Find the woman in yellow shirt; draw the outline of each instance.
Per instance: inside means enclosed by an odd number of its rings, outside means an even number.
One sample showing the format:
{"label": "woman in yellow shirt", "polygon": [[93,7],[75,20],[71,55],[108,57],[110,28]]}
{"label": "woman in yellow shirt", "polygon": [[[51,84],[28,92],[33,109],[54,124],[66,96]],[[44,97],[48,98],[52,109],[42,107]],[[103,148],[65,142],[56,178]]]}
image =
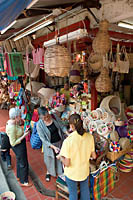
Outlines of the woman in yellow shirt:
{"label": "woman in yellow shirt", "polygon": [[83,128],[83,122],[78,114],[75,114],[71,115],[69,120],[70,128],[71,128],[73,132],[64,140],[60,153],[57,157],[57,158],[61,160],[65,167],[64,169],[64,173],[66,177],[66,182],[68,186],[69,192],[69,199],[72,200],[77,200],[78,198],[77,185],[78,181],[80,184],[80,200],[90,200],[90,196],[88,183],[89,171],[89,160],[92,155],[93,159],[97,158],[96,157],[95,149],[94,145],[94,141],[93,137],[90,133],[86,133],[84,129]]}

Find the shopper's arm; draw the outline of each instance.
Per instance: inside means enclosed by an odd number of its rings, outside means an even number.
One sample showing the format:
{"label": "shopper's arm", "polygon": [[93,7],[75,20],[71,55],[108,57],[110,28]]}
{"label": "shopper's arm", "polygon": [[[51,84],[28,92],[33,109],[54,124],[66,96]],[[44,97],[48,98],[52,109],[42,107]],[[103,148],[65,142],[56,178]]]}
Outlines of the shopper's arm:
{"label": "shopper's arm", "polygon": [[96,159],[96,154],[97,153],[93,152],[92,151],[91,156],[93,159]]}
{"label": "shopper's arm", "polygon": [[70,165],[70,159],[69,158],[65,158],[64,156],[57,155],[59,156],[56,156],[58,160],[59,158],[61,162],[67,167],[71,166]]}

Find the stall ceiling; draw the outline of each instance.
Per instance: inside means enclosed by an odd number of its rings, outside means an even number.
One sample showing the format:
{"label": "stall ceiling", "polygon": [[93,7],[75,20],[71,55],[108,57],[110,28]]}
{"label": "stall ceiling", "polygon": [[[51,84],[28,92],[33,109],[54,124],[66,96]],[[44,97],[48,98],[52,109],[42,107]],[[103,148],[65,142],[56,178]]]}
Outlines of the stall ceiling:
{"label": "stall ceiling", "polygon": [[[100,8],[104,5],[103,9],[107,8],[106,12],[104,17],[108,16],[107,17],[110,22],[112,19],[112,23],[110,27],[112,31],[116,31],[127,34],[128,33],[133,34],[133,30],[130,29],[118,28],[117,24],[120,20],[121,21],[128,23],[133,24],[133,12],[131,12],[131,7],[133,10],[133,3],[132,5],[133,0],[105,0],[38,0],[37,2],[28,9],[26,9],[22,12],[20,14],[17,19],[17,23],[11,27],[8,31],[3,34],[0,34],[0,41],[3,41],[15,35],[24,28],[37,21],[43,17],[53,13],[52,12],[52,11],[57,8],[68,9],[70,10],[75,8],[80,5],[82,5],[82,8],[87,8],[91,10],[94,15],[93,18],[94,20],[94,16],[100,19],[100,11],[103,12]],[[119,10],[117,6],[116,7],[113,11],[111,16],[109,9],[111,5],[112,2],[112,5],[120,5]],[[94,25],[93,29],[97,24],[95,20],[92,21],[94,21]],[[130,36],[129,42],[132,42],[133,39]],[[123,7],[122,6],[122,1],[123,3]],[[122,8],[123,9],[123,13],[122,10]]]}

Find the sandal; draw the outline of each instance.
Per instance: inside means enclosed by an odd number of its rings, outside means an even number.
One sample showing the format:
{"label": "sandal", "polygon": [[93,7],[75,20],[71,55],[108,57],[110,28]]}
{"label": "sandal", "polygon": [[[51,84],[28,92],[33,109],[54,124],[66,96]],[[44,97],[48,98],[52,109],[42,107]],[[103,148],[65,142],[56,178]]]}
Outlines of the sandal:
{"label": "sandal", "polygon": [[48,182],[50,181],[51,177],[51,175],[50,174],[46,174],[45,180]]}
{"label": "sandal", "polygon": [[20,183],[20,186],[23,187],[31,187],[32,185],[32,183],[24,182],[26,183],[21,184],[23,183]]}

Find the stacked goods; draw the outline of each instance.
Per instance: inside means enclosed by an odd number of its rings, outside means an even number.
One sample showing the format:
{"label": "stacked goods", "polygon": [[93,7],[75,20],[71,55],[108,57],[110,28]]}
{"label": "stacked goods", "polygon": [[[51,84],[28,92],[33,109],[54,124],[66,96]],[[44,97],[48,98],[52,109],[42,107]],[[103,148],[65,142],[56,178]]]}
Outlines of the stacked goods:
{"label": "stacked goods", "polygon": [[70,69],[72,64],[71,62],[71,58],[67,49],[64,47],[60,45],[54,45],[49,47],[48,47],[45,52],[44,56],[44,60],[45,72],[50,76],[55,76],[64,77],[69,75]]}

